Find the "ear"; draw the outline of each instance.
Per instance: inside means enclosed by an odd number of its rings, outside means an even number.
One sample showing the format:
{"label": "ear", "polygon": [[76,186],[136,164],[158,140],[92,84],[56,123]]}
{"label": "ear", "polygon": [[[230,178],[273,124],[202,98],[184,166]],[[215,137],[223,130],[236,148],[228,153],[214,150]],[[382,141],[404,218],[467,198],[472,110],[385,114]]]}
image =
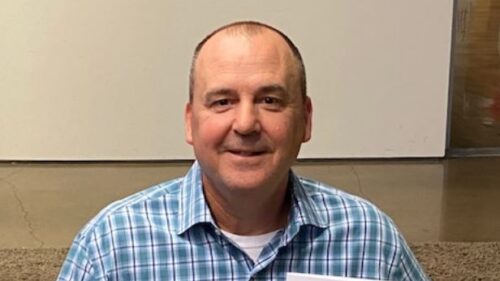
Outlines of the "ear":
{"label": "ear", "polygon": [[303,106],[304,118],[304,133],[303,137],[302,142],[306,142],[310,140],[311,139],[312,129],[312,114],[313,110],[312,106],[312,102],[309,96],[306,96],[305,99]]}
{"label": "ear", "polygon": [[187,143],[192,145],[193,144],[192,129],[192,102],[189,102],[186,104],[184,116],[185,120],[185,138]]}

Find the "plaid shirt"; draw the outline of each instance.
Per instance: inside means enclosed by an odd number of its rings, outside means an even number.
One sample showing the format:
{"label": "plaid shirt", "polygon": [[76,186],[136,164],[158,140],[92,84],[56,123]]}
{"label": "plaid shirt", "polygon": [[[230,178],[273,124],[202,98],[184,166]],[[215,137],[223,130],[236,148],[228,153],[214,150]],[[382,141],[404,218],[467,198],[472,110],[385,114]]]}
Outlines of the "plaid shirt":
{"label": "plaid shirt", "polygon": [[253,262],[240,248],[222,234],[214,222],[203,194],[200,168],[196,161],[185,177],[160,184],[112,204],[102,211],[82,229],[74,240],[57,280],[194,280],[285,280],[286,272],[297,272],[385,280],[428,280],[406,243],[390,219],[369,202],[317,182],[300,178],[290,172],[289,177],[292,204],[288,226],[278,232],[264,248],[257,261]]}

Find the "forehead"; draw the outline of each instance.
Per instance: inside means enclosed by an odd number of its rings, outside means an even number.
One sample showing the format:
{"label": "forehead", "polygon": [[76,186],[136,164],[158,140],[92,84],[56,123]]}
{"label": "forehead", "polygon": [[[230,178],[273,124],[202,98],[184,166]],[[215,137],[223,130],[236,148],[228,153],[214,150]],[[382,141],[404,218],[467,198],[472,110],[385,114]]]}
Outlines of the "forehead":
{"label": "forehead", "polygon": [[295,60],[291,51],[288,45],[283,38],[274,31],[264,29],[256,33],[249,34],[241,32],[237,33],[234,32],[222,31],[212,36],[205,44],[200,51],[195,62],[195,72],[197,79],[211,73],[219,71],[229,67],[238,68],[232,70],[239,70],[244,71],[252,67],[256,68],[261,67],[263,71],[270,70],[274,67],[273,71],[282,71],[289,75],[290,69],[294,69]]}

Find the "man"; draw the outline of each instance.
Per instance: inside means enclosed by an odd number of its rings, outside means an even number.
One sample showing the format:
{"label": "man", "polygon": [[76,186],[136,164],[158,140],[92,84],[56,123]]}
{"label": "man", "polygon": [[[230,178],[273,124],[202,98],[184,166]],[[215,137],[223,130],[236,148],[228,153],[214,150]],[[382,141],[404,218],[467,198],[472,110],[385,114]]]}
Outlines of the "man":
{"label": "man", "polygon": [[193,146],[197,160],[185,177],[163,183],[110,205],[91,221],[76,237],[60,273],[59,280],[286,280],[286,272],[294,272],[384,280],[428,280],[401,235],[388,217],[367,201],[313,181],[297,177],[290,169],[298,154],[301,144],[311,138],[312,101],[306,94],[304,66],[298,50],[286,36],[272,27],[257,22],[238,22],[220,28],[205,38],[196,49],[192,65],[189,101],[185,110],[186,141]]}

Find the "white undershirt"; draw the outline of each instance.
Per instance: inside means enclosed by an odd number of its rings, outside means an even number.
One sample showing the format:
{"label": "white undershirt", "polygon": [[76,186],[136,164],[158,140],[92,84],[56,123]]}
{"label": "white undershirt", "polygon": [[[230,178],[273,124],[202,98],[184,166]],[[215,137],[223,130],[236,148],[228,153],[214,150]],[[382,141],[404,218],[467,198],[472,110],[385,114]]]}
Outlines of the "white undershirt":
{"label": "white undershirt", "polygon": [[242,249],[253,261],[257,261],[258,258],[263,249],[270,241],[279,230],[274,231],[267,233],[259,235],[250,235],[246,236],[238,235],[221,230],[224,235],[230,239]]}

